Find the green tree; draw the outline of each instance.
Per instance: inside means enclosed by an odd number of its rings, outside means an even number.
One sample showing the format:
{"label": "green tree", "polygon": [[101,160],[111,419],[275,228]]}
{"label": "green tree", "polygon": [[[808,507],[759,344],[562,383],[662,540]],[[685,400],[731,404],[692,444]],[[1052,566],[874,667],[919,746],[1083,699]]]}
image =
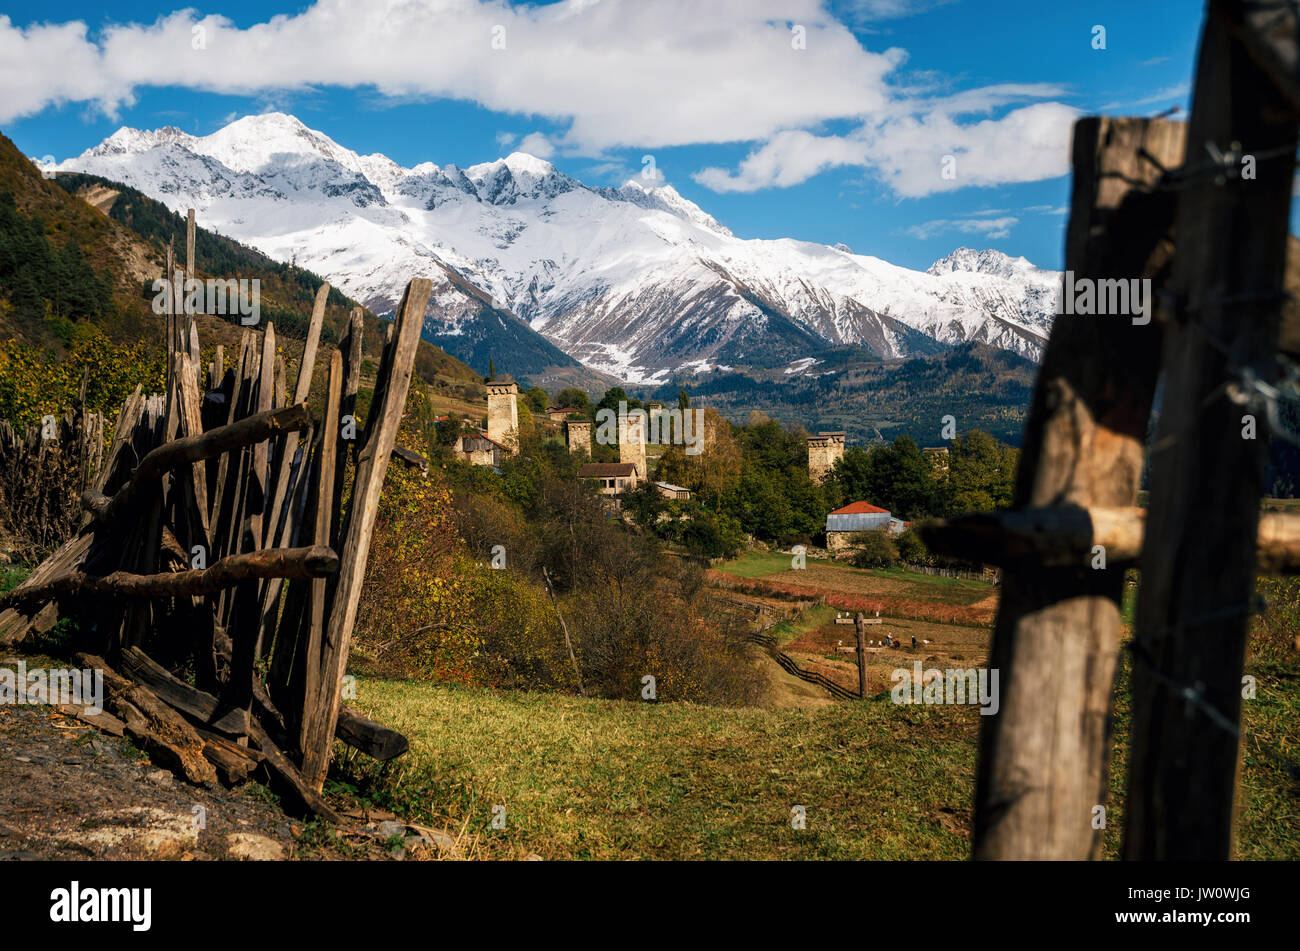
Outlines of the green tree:
{"label": "green tree", "polygon": [[1019,451],[1001,443],[987,432],[974,430],[953,441],[950,448],[948,478],[943,487],[944,515],[956,515],[1007,508],[1011,505]]}
{"label": "green tree", "polygon": [[525,396],[530,407],[537,413],[544,414],[548,407],[548,402],[549,398],[547,393],[543,388],[535,386],[526,391]]}
{"label": "green tree", "polygon": [[837,464],[833,477],[844,505],[854,501],[865,501],[888,510],[898,518],[914,519],[937,513],[938,503],[934,478],[931,464],[911,438],[902,435],[889,445],[867,450],[855,447],[848,450]]}
{"label": "green tree", "polygon": [[894,543],[883,530],[855,532],[848,539],[852,549],[851,562],[854,566],[861,568],[871,568],[888,567],[897,563],[899,556],[898,550]]}
{"label": "green tree", "polygon": [[554,400],[556,408],[575,408],[585,415],[590,415],[592,405],[590,399],[585,391],[576,387],[570,387],[561,390],[555,394]]}

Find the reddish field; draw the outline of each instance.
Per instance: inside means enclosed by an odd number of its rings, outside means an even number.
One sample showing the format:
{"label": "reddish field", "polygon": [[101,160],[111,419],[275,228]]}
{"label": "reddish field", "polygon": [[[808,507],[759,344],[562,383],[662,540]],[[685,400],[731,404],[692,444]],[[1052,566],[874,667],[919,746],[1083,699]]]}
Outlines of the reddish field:
{"label": "reddish field", "polygon": [[[991,625],[996,612],[997,594],[989,595],[973,604],[953,604],[880,594],[861,594],[845,592],[841,578],[835,578],[835,584],[801,583],[764,578],[744,579],[712,569],[708,574],[709,583],[717,587],[759,595],[771,595],[796,599],[811,599],[840,609],[896,617],[970,626]],[[880,579],[887,583],[893,579]]]}
{"label": "reddish field", "polygon": [[[990,640],[990,631],[985,628],[967,627],[885,616],[883,624],[867,626],[865,633],[869,642],[891,637],[901,642],[900,648],[868,646],[868,694],[890,689],[894,684],[891,675],[896,668],[910,668],[918,659],[925,667],[978,666],[984,663]],[[851,689],[857,689],[856,653],[837,651],[837,647],[856,647],[855,626],[830,623],[805,633],[784,648],[803,667],[816,670]],[[913,635],[918,640],[917,649],[910,648]]]}

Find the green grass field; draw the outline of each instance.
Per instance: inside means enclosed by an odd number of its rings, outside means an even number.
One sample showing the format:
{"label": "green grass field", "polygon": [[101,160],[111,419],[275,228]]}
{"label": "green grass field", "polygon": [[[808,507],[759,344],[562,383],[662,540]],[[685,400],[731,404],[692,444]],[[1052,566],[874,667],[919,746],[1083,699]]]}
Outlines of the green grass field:
{"label": "green grass field", "polygon": [[[384,767],[338,745],[332,789],[346,789],[412,819],[470,833],[475,858],[510,858],[535,853],[547,858],[691,859],[958,859],[967,857],[979,716],[973,708],[897,706],[885,697],[803,710],[732,709],[602,700],[362,679],[355,705],[368,715],[401,731],[411,739],[411,752]],[[1259,697],[1246,703],[1238,855],[1250,859],[1300,859],[1297,784],[1290,765],[1300,758],[1300,698],[1293,668],[1258,667]],[[1115,740],[1105,849],[1108,858],[1119,858],[1122,838],[1129,702],[1125,656],[1117,686]],[[791,808],[801,804],[806,809],[807,829],[791,829]],[[492,806],[506,806],[506,828],[491,829]]]}
{"label": "green grass field", "polygon": [[[792,570],[792,557],[789,553],[749,551],[732,560],[715,566],[717,570],[743,578],[757,578]],[[807,565],[834,565],[833,560],[808,558]]]}
{"label": "green grass field", "polygon": [[[897,707],[887,700],[799,710],[724,709],[675,704],[598,700],[362,679],[355,704],[367,714],[407,734],[412,751],[386,767],[342,751],[335,765],[351,789],[390,809],[475,835],[477,857],[517,857],[532,852],[547,858],[916,859],[962,858],[965,854],[977,714],[971,709]],[[506,806],[506,829],[490,828],[493,805]],[[795,805],[806,810],[807,829],[790,827]]]}
{"label": "green grass field", "polygon": [[833,622],[838,612],[834,607],[819,605],[800,612],[798,617],[778,622],[768,633],[775,637],[780,645],[785,645],[797,639],[804,634]]}

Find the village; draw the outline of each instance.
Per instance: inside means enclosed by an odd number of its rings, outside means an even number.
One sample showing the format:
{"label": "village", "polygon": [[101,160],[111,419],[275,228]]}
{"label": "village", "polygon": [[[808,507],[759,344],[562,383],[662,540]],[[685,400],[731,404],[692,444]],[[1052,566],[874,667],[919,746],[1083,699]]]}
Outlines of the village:
{"label": "village", "polygon": [[[690,500],[690,488],[652,478],[653,450],[676,442],[687,446],[688,455],[707,451],[706,429],[702,423],[688,424],[700,410],[666,410],[663,402],[648,401],[643,409],[626,410],[625,404],[619,414],[600,410],[612,418],[594,423],[575,407],[547,407],[544,415],[533,420],[549,437],[562,439],[569,453],[589,459],[593,456],[593,424],[599,444],[618,446],[618,462],[583,462],[577,477],[591,484],[616,512],[623,496],[648,480],[665,500]],[[519,451],[519,384],[511,380],[487,381],[485,426],[457,434],[453,450],[464,463],[498,469],[502,460]],[[854,548],[853,540],[863,532],[883,532],[897,537],[913,524],[862,498],[828,512],[824,525],[826,549],[834,555],[850,555]],[[827,481],[846,451],[846,432],[834,431],[807,435],[807,474],[814,485]],[[937,480],[945,478],[949,469],[949,447],[923,447],[922,451]]]}

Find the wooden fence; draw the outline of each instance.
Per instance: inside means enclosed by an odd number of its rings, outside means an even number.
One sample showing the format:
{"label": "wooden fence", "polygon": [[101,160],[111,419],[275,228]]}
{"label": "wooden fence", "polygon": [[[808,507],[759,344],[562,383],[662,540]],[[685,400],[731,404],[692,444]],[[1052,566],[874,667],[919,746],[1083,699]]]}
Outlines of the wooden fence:
{"label": "wooden fence", "polygon": [[[86,525],[0,602],[0,644],[15,643],[52,616],[73,617],[98,643],[81,660],[106,672],[110,713],[154,755],[196,781],[245,774],[260,764],[300,808],[332,817],[320,795],[335,735],[377,757],[388,758],[407,748],[404,738],[351,712],[342,703],[347,660],[379,497],[402,416],[431,282],[418,278],[409,283],[377,365],[374,394],[363,429],[354,420],[362,363],[362,328],[359,310],[330,360],[322,408],[315,414],[307,407],[329,285],[319,289],[292,395],[272,327],[244,332],[234,368],[226,371],[220,345],[210,366],[202,367],[194,317],[169,304],[165,315],[169,373],[166,396],[132,395],[120,410],[106,463],[85,493]],[[172,673],[191,669],[193,684]],[[168,252],[169,287],[175,270]]]}
{"label": "wooden fence", "polygon": [[[994,859],[1084,859],[1101,857],[1103,831],[1095,809],[1107,803],[1112,693],[1119,653],[1124,569],[1141,564],[1137,625],[1131,647],[1133,707],[1124,854],[1137,859],[1224,859],[1231,854],[1244,654],[1258,571],[1300,571],[1300,526],[1292,515],[1260,516],[1260,489],[1283,368],[1296,366],[1278,347],[1288,223],[1300,116],[1300,56],[1294,7],[1241,0],[1210,0],[1201,42],[1190,122],[1092,117],[1075,125],[1073,199],[1066,244],[1066,268],[1076,282],[1149,280],[1155,305],[1149,323],[1123,316],[1057,316],[1039,375],[1026,430],[1013,511],[933,523],[922,531],[933,550],[1003,566],[1003,588],[989,664],[1001,670],[1001,713],[983,719],[975,811],[974,855]],[[1148,448],[1148,423],[1161,373],[1165,382],[1158,433]],[[1148,512],[1135,507],[1145,461],[1151,468]]]}
{"label": "wooden fence", "polygon": [[859,693],[848,689],[820,673],[802,668],[794,659],[779,649],[778,643],[774,636],[761,633],[748,634],[748,640],[763,647],[779,666],[795,677],[822,688],[838,699],[851,700],[861,699]]}

